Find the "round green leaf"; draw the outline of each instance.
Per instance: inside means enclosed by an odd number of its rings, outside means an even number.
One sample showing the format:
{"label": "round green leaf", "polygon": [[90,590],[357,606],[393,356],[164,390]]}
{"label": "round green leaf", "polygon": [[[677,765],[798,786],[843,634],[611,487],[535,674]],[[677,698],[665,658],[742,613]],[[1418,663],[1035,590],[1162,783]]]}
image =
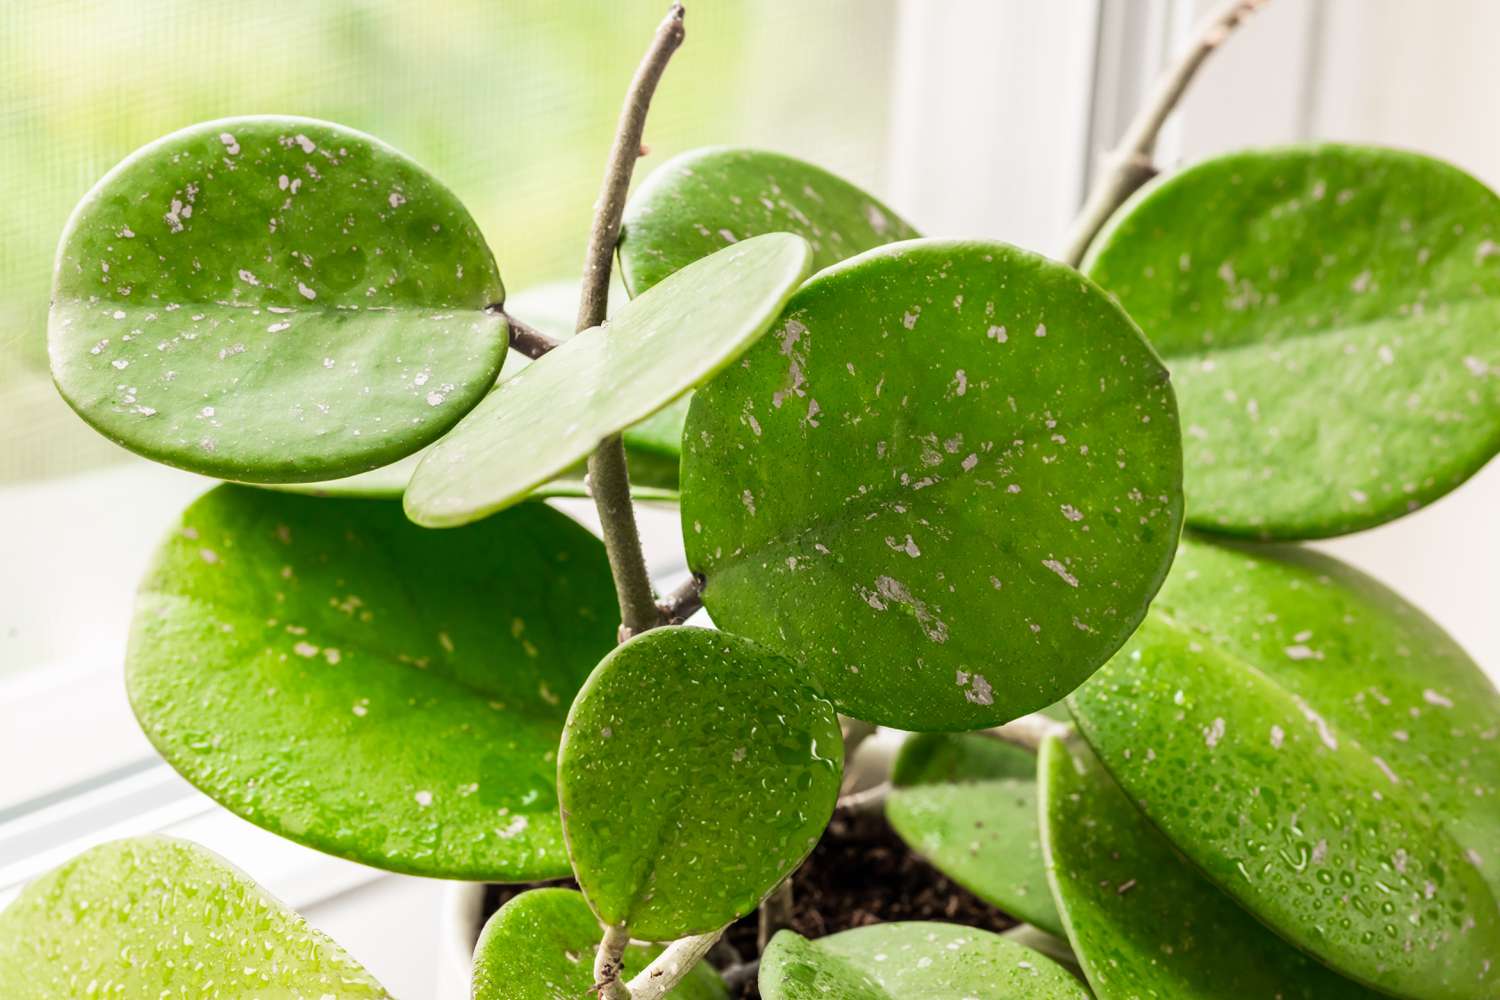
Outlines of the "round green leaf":
{"label": "round green leaf", "polygon": [[[1382,990],[1414,998],[1465,998],[1500,985],[1500,910],[1477,865],[1496,843],[1493,806],[1458,805],[1458,796],[1493,793],[1495,728],[1477,729],[1486,711],[1493,721],[1494,692],[1483,693],[1488,709],[1457,711],[1457,700],[1478,687],[1462,657],[1403,643],[1437,631],[1408,608],[1405,623],[1382,604],[1398,602],[1372,585],[1360,590],[1326,571],[1332,562],[1320,558],[1278,569],[1273,559],[1187,543],[1169,585],[1139,631],[1116,657],[1068,699],[1080,729],[1116,779],[1181,852],[1266,925],[1343,974]],[[1249,597],[1260,587],[1283,588],[1280,601]],[[1477,850],[1454,838],[1478,835]],[[1394,744],[1412,744],[1397,757]]]}
{"label": "round green leaf", "polygon": [[1068,747],[1054,737],[1043,745],[1040,764],[1042,819],[1049,873],[1072,945],[1098,1000],[1135,1000],[1146,996],[1181,1000],[1240,1000],[1250,997],[1301,1000],[1374,1000],[1377,994],[1330,971],[1276,937],[1189,866],[1128,799],[1085,746]]}
{"label": "round green leaf", "polygon": [[772,940],[761,959],[759,986],[763,1000],[914,1000],[918,998],[966,998],[970,1000],[1088,1000],[1089,994],[1067,970],[1043,955],[987,931],[945,923],[901,922],[860,927],[811,941],[791,931],[781,931]]}
{"label": "round green leaf", "polygon": [[421,875],[495,881],[520,881],[568,874],[555,791],[556,750],[570,700],[614,637],[615,597],[602,545],[582,527],[544,505],[528,505],[463,532],[433,534],[408,523],[397,503],[329,500],[223,485],[190,506],[142,585],[127,660],[127,690],[147,736],[177,770],[221,804],[258,825],[306,845],[378,867]]}
{"label": "round green leaf", "polygon": [[501,385],[422,460],[405,496],[406,511],[417,523],[436,528],[468,523],[515,503],[536,487],[587,457],[602,440],[648,417],[732,362],[770,326],[793,290],[808,273],[810,252],[804,240],[791,234],[770,234],[729,247],[684,269],[662,285],[624,305],[606,325],[581,332]]}
{"label": "round green leaf", "polygon": [[905,740],[892,767],[893,788],[886,801],[885,814],[893,829],[909,846],[945,874],[983,900],[1058,936],[1063,930],[1047,884],[1038,832],[1035,756],[1025,750],[983,735],[919,734]]}
{"label": "round green leaf", "polygon": [[805,681],[796,665],[738,636],[688,626],[647,631],[617,648],[601,662],[575,699],[563,736],[558,769],[558,787],[568,848],[579,884],[600,919],[645,940],[666,940],[715,930],[751,910],[810,853],[832,814],[841,779],[842,741],[834,709]]}
{"label": "round green leaf", "polygon": [[916,238],[920,234],[874,197],[817,166],[784,155],[748,149],[715,147],[689,151],[655,169],[629,201],[625,212],[619,249],[621,272],[632,295],[639,295],[686,265],[736,242],[765,233],[788,232],[803,236],[811,245],[814,269],[820,269],[859,253],[890,242]]}
{"label": "round green leaf", "polygon": [[1179,550],[1178,565],[1159,594],[1156,607],[1264,674],[1304,702],[1389,768],[1405,792],[1424,803],[1462,846],[1500,899],[1500,693],[1459,644],[1423,613],[1378,582],[1331,557],[1297,546],[1214,544],[1189,537]]}
{"label": "round green leaf", "polygon": [[[481,933],[474,955],[472,1000],[584,1000],[592,994],[594,958],[602,938],[601,927],[581,895],[572,889],[544,888],[525,892],[512,898],[491,917]],[[707,963],[701,962],[665,996],[671,1000],[725,1000],[728,994],[721,979]],[[623,956],[624,979],[634,976],[661,952],[660,946],[628,945]]]}
{"label": "round green leaf", "polygon": [[1190,523],[1221,532],[1279,538],[1322,537],[1382,523],[1441,496],[1475,473],[1500,447],[1500,197],[1471,177],[1440,161],[1404,152],[1345,145],[1243,152],[1207,161],[1151,187],[1126,206],[1094,247],[1088,273],[1119,298],[1169,364],[1182,406]]}
{"label": "round green leaf", "polygon": [[488,392],[506,352],[508,329],[499,315],[484,310],[505,296],[492,256],[473,220],[455,196],[415,163],[372,137],[328,123],[296,118],[256,117],[207,122],[170,135],[134,153],[99,182],[74,211],[59,246],[49,326],[50,363],[58,388],[76,411],[107,437],[149,458],[219,478],[268,482],[327,479],[383,466],[439,437]]}
{"label": "round green leaf", "polygon": [[770,335],[695,397],[688,420],[683,461],[683,522],[689,565],[707,578],[704,600],[716,623],[804,660],[845,715],[916,730],[979,729],[1051,704],[1078,684],[1130,635],[1169,565],[1180,521],[1180,446],[1173,393],[1164,371],[1125,313],[1077,272],[1002,243],[915,241],[875,250],[819,273],[796,293]]}
{"label": "round green leaf", "polygon": [[390,1000],[386,991],[338,946],[216,855],[185,841],[153,836],[111,842],[87,851],[32,883],[0,915],[0,994],[9,1000],[58,1000],[75,997],[274,997],[289,1000]]}

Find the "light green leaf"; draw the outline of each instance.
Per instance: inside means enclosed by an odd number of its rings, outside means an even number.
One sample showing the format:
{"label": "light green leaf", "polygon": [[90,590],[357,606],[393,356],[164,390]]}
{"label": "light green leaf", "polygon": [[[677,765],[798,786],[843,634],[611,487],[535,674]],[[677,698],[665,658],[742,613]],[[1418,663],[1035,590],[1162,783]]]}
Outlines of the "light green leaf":
{"label": "light green leaf", "polygon": [[214,121],[179,131],[139,150],[103,178],[74,211],[59,247],[49,327],[50,364],[59,389],[76,411],[107,437],[145,456],[207,475],[235,480],[275,482],[327,479],[384,466],[439,437],[488,392],[505,355],[508,331],[501,317],[485,309],[505,296],[493,258],[471,217],[454,195],[411,160],[369,136],[328,123],[296,118],[257,117]]}
{"label": "light green leaf", "polygon": [[[642,502],[677,502],[682,427],[688,403],[686,396],[639,424],[626,429],[622,434],[629,462],[631,496]],[[268,484],[271,488],[328,497],[400,499],[429,447],[381,468],[336,480],[288,484]],[[506,301],[506,310],[557,340],[572,338],[578,288],[576,283],[556,282],[513,294]],[[532,491],[526,499],[536,500],[554,497],[588,497],[584,464],[579,464]],[[506,354],[499,382],[514,376],[532,362],[517,350]]]}
{"label": "light green leaf", "polygon": [[1335,535],[1384,522],[1440,497],[1470,476],[1500,449],[1500,200],[1471,176],[1442,162],[1395,150],[1334,145],[1237,153],[1204,162],[1147,189],[1121,211],[1093,249],[1087,272],[1118,298],[1167,361],[1182,405],[1190,523],[1237,535],[1296,538]]}
{"label": "light green leaf", "polygon": [[[621,433],[629,459],[632,487],[642,486],[644,492],[632,491],[637,499],[667,499],[675,502],[683,427],[690,398],[689,393]],[[579,287],[577,282],[551,282],[513,295],[507,300],[506,311],[558,340],[570,339],[574,334],[578,307]],[[609,315],[612,319],[617,311],[613,304],[626,299],[623,287],[612,286]],[[512,374],[511,359],[516,359],[516,371],[531,361],[523,355],[515,351],[508,356],[505,375]]]}
{"label": "light green leaf", "polygon": [[[426,454],[425,450],[388,466],[342,479],[310,483],[288,484],[266,484],[266,488],[314,496],[396,500],[402,497],[416,468]],[[635,500],[645,502],[676,502],[679,498],[676,458],[664,459],[654,451],[641,451],[627,442],[626,449],[631,478],[630,491]],[[540,500],[556,497],[588,497],[585,466],[579,465],[568,470],[531,491],[525,499]]]}
{"label": "light green leaf", "polygon": [[921,235],[881,202],[848,182],[812,164],[775,153],[739,148],[710,147],[682,154],[653,171],[626,206],[619,249],[621,272],[632,295],[639,295],[679,269],[730,244],[765,233],[790,232],[803,236],[812,248],[814,269],[820,269],[875,247]]}
{"label": "light green leaf", "polygon": [[892,767],[893,788],[886,801],[885,814],[895,832],[915,851],[948,876],[986,902],[1058,936],[1063,928],[1046,881],[1038,830],[1036,757],[1028,751],[983,735],[919,734],[905,740]]}
{"label": "light green leaf", "polygon": [[1324,968],[1271,933],[1188,865],[1132,804],[1082,742],[1070,748],[1053,737],[1042,746],[1040,782],[1048,869],[1074,951],[1098,1000],[1132,1000],[1151,996],[1180,1000],[1242,1000],[1253,996],[1286,1000],[1375,1000],[1375,993]]}
{"label": "light green leaf", "polygon": [[907,729],[971,729],[1000,723],[1054,702],[1088,676],[1133,630],[1169,565],[1180,522],[1180,446],[1174,399],[1164,371],[1127,316],[1076,271],[1001,243],[914,241],[871,251],[820,273],[798,291],[770,335],[694,398],[685,435],[682,518],[689,565],[707,578],[704,600],[716,623],[803,660],[845,715]]}
{"label": "light green leaf", "polygon": [[[482,932],[474,954],[472,1000],[588,1000],[593,994],[593,961],[602,937],[602,928],[579,892],[560,887],[529,890],[511,899],[490,918]],[[721,979],[707,963],[700,962],[677,986],[664,995],[671,1000],[726,1000],[728,994]],[[627,945],[623,959],[624,979],[639,973],[662,950],[659,946]]]}
{"label": "light green leaf", "polygon": [[617,605],[602,545],[582,527],[544,505],[528,505],[463,532],[433,534],[408,523],[397,504],[374,501],[332,501],[224,485],[191,505],[142,585],[127,660],[127,689],[147,736],[175,768],[221,804],[258,825],[304,844],[377,867],[429,876],[505,882],[557,877],[568,874],[555,794],[556,749],[569,703],[595,660],[613,645]]}
{"label": "light green leaf", "polygon": [[1067,970],[1043,955],[987,931],[943,923],[899,922],[857,928],[811,941],[787,930],[776,934],[761,959],[759,986],[763,1000],[906,1000],[960,998],[971,1000],[1088,1000],[1089,994]]}
{"label": "light green leaf", "polygon": [[1266,925],[1343,974],[1387,992],[1419,999],[1490,995],[1500,984],[1500,912],[1478,866],[1496,842],[1494,805],[1462,801],[1495,791],[1495,696],[1481,676],[1436,628],[1387,592],[1321,556],[1253,554],[1186,542],[1171,580],[1140,630],[1113,660],[1068,699],[1081,731],[1129,795],[1180,851]]}
{"label": "light green leaf", "polygon": [[563,737],[557,777],[564,829],[576,877],[595,912],[608,924],[626,926],[636,938],[663,941],[715,930],[751,910],[810,853],[832,814],[841,779],[842,743],[834,708],[803,679],[796,665],[740,637],[703,629],[666,626],[641,634],[611,652],[598,666],[574,701]]}
{"label": "light green leaf", "polygon": [[602,440],[648,417],[728,365],[767,329],[808,271],[810,253],[804,240],[790,234],[772,234],[739,243],[688,267],[657,288],[623,306],[607,325],[580,333],[500,386],[423,459],[404,498],[407,512],[417,523],[436,528],[472,522],[515,503],[536,487],[586,458]]}
{"label": "light green leaf", "polygon": [[285,1000],[390,1000],[385,990],[338,946],[217,856],[187,841],[154,836],[111,842],[87,851],[32,883],[0,915],[0,994],[8,1000],[65,1000],[88,997],[146,998],[228,996]]}

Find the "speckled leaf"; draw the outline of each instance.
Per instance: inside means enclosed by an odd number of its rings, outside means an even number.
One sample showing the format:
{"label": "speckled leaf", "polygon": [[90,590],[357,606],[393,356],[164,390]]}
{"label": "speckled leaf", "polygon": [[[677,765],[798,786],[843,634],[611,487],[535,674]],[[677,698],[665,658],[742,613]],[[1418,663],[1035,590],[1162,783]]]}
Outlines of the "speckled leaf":
{"label": "speckled leaf", "polygon": [[[567,888],[544,888],[527,891],[511,899],[492,916],[481,933],[474,955],[472,1000],[588,1000],[593,994],[593,961],[602,937],[601,927],[581,895]],[[729,996],[720,978],[707,963],[701,963],[665,996],[671,1000],[723,1000]],[[623,956],[624,975],[627,979],[639,972],[661,951],[660,947],[631,944]]]}
{"label": "speckled leaf", "polygon": [[505,296],[492,256],[474,222],[457,198],[410,159],[370,137],[326,122],[258,116],[195,125],[142,148],[115,168],[82,200],[64,232],[58,254],[48,335],[52,370],[60,391],[82,416],[110,439],[153,459],[221,478],[270,482],[326,479],[383,466],[436,439],[485,395],[501,365],[509,333],[501,317],[483,310]]}
{"label": "speckled leaf", "polygon": [[1047,883],[1038,832],[1036,757],[1025,750],[983,735],[919,734],[905,740],[892,766],[893,788],[886,801],[885,814],[893,829],[910,847],[959,884],[998,908],[1060,936],[1063,929]]}
{"label": "speckled leaf", "polygon": [[898,922],[863,927],[810,941],[789,930],[776,934],[762,958],[758,981],[763,1000],[905,1000],[961,998],[968,1000],[1088,1000],[1089,994],[1066,969],[1041,954],[986,931],[944,923]]}
{"label": "speckled leaf", "polygon": [[1180,520],[1180,448],[1174,399],[1165,372],[1126,315],[1077,272],[1005,244],[923,240],[878,249],[821,272],[799,290],[768,337],[695,397],[685,434],[682,519],[689,564],[707,579],[704,600],[716,623],[804,660],[844,714],[905,729],[971,729],[1003,722],[1056,701],[1089,675],[1132,631],[1169,565]]}
{"label": "speckled leaf", "polygon": [[632,295],[639,295],[685,265],[738,241],[770,232],[791,232],[805,237],[813,250],[813,267],[818,270],[874,247],[920,235],[881,202],[852,184],[812,164],[783,155],[750,149],[713,147],[691,151],[669,161],[651,173],[627,204],[619,249],[621,272]]}
{"label": "speckled leaf", "polygon": [[445,527],[475,521],[518,501],[530,491],[588,456],[600,441],[652,415],[732,362],[770,326],[793,290],[808,273],[810,252],[805,241],[791,234],[771,234],[731,246],[682,270],[660,286],[620,307],[608,325],[579,333],[501,385],[422,460],[404,499],[411,519],[429,527]]}
{"label": "speckled leaf", "polygon": [[1266,925],[1345,975],[1386,991],[1414,998],[1488,997],[1500,988],[1500,911],[1476,864],[1495,844],[1494,805],[1462,801],[1495,793],[1495,695],[1445,636],[1393,596],[1323,557],[1302,553],[1286,560],[1185,543],[1172,579],[1141,629],[1114,659],[1068,699],[1080,729],[1125,790],[1186,856]]}
{"label": "speckled leaf", "polygon": [[1461,483],[1500,449],[1500,197],[1468,175],[1439,161],[1404,152],[1345,145],[1243,152],[1207,161],[1149,188],[1123,210],[1095,246],[1087,272],[1119,298],[1171,367],[1184,417],[1189,519],[1194,525],[1235,534],[1287,538],[1328,536],[1380,523],[1431,501]]}
{"label": "speckled leaf", "polygon": [[1128,799],[1082,742],[1070,749],[1054,737],[1042,746],[1040,782],[1048,871],[1067,926],[1069,939],[1098,1000],[1135,1000],[1149,996],[1183,1000],[1240,1000],[1251,997],[1290,1000],[1374,1000],[1379,995],[1326,969],[1270,932],[1184,861]]}
{"label": "speckled leaf", "polygon": [[507,882],[568,874],[555,793],[556,750],[568,704],[595,661],[614,642],[615,599],[603,547],[587,530],[543,505],[528,505],[463,532],[431,533],[410,524],[394,502],[326,500],[223,485],[191,505],[143,583],[127,658],[127,688],[146,734],[176,769],[227,808],[267,829],[318,849],[386,869],[431,876]]}
{"label": "speckled leaf", "polygon": [[797,666],[743,638],[706,629],[669,627],[649,631],[620,646],[601,662],[574,700],[560,750],[558,786],[569,852],[579,884],[601,921],[626,927],[640,940],[666,940],[715,930],[749,911],[808,855],[831,816],[841,780],[842,740],[833,707],[804,680]]}
{"label": "speckled leaf", "polygon": [[228,996],[285,1000],[389,1000],[386,991],[339,947],[219,857],[187,841],[154,836],[110,842],[90,850],[31,883],[0,915],[0,994],[8,1000],[63,1000],[87,997],[151,998]]}

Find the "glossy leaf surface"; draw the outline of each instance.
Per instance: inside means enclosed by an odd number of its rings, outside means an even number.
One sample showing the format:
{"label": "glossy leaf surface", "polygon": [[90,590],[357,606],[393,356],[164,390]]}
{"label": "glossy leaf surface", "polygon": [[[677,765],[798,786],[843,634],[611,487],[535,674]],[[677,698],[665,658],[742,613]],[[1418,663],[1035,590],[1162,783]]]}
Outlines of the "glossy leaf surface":
{"label": "glossy leaf surface", "polygon": [[1087,1000],[1089,994],[1070,973],[1047,957],[987,931],[945,923],[899,922],[862,927],[810,941],[791,931],[778,932],[762,957],[758,983],[763,1000],[912,1000],[958,998],[973,1000]]}
{"label": "glossy leaf surface", "polygon": [[1492,804],[1462,802],[1462,796],[1485,798],[1493,787],[1494,696],[1483,679],[1437,629],[1388,593],[1326,558],[1298,552],[1287,559],[1187,542],[1170,581],[1140,631],[1112,661],[1068,699],[1079,728],[1129,795],[1182,853],[1265,924],[1340,972],[1382,990],[1415,998],[1469,997],[1500,987],[1500,912],[1478,866],[1495,842]]}
{"label": "glossy leaf surface", "polygon": [[260,997],[287,1000],[389,1000],[386,991],[342,949],[219,857],[187,841],[151,836],[107,843],[92,849],[36,880],[0,913],[0,994],[10,1000],[63,1000],[76,997]]}
{"label": "glossy leaf surface", "polygon": [[619,249],[621,272],[632,295],[638,295],[686,265],[738,241],[770,232],[790,232],[803,236],[812,247],[814,269],[820,269],[880,245],[921,235],[881,202],[848,182],[810,163],[779,154],[740,148],[713,147],[691,151],[672,159],[651,173],[627,204]]}
{"label": "glossy leaf surface", "polygon": [[1213,159],[1169,177],[1128,204],[1095,246],[1086,271],[1120,300],[1170,366],[1184,416],[1189,521],[1198,527],[1242,535],[1294,538],[1338,534],[1383,522],[1445,494],[1483,465],[1500,445],[1500,198],[1461,170],[1422,156],[1374,147],[1322,146],[1245,152]]}
{"label": "glossy leaf surface", "polygon": [[569,852],[579,884],[601,921],[627,927],[635,938],[662,941],[715,930],[749,911],[808,855],[831,816],[841,780],[842,740],[833,707],[805,681],[796,665],[740,637],[705,629],[665,626],[645,633],[620,646],[602,661],[574,700],[560,751],[558,785]]}
{"label": "glossy leaf surface", "polygon": [[683,523],[689,565],[707,578],[704,600],[716,623],[803,659],[844,714],[909,730],[970,729],[996,724],[1050,704],[1077,685],[1130,635],[1169,565],[1180,520],[1180,451],[1174,399],[1164,371],[1124,312],[1075,271],[1001,243],[917,241],[878,249],[821,272],[800,289],[767,338],[696,396],[689,414],[683,462]]}
{"label": "glossy leaf surface", "polygon": [[190,506],[142,585],[127,660],[127,689],[145,732],[174,768],[226,807],[251,821],[300,843],[381,868],[429,876],[501,881],[557,877],[568,874],[555,793],[556,750],[569,703],[594,663],[613,643],[617,610],[603,545],[582,527],[543,505],[528,505],[469,530],[435,534],[410,525],[396,504],[374,501],[332,501],[224,485]]}
{"label": "glossy leaf surface", "polygon": [[1047,883],[1039,837],[1035,756],[1023,749],[983,735],[919,734],[907,738],[894,761],[891,778],[894,786],[886,801],[885,814],[895,832],[913,849],[949,877],[990,904],[1056,935],[1062,935],[1062,926]]}
{"label": "glossy leaf surface", "polygon": [[[602,929],[580,893],[564,888],[542,888],[527,891],[509,900],[486,923],[474,953],[472,1000],[588,1000],[594,994],[593,962],[602,938]],[[701,963],[665,996],[671,1000],[724,1000],[728,995],[721,980],[707,963]],[[659,946],[628,945],[623,958],[624,979],[640,972],[662,950]]]}
{"label": "glossy leaf surface", "polygon": [[404,500],[412,520],[433,528],[475,521],[518,501],[531,490],[588,457],[600,441],[656,413],[733,361],[771,325],[789,295],[808,273],[810,252],[804,240],[790,234],[772,234],[732,246],[673,275],[671,280],[624,305],[607,325],[579,333],[501,385],[422,460]]}
{"label": "glossy leaf surface", "polygon": [[111,171],[80,203],[61,238],[49,325],[49,348],[54,379],[70,405],[107,437],[147,457],[219,478],[273,482],[328,479],[385,465],[438,438],[489,391],[506,351],[508,327],[485,307],[505,297],[493,258],[474,222],[457,198],[410,159],[365,134],[308,118],[232,118],[193,126],[144,147]]}
{"label": "glossy leaf surface", "polygon": [[1332,972],[1275,936],[1179,857],[1170,844],[1133,805],[1086,746],[1051,739],[1042,747],[1040,781],[1049,871],[1071,943],[1098,1000],[1135,1000],[1146,996],[1178,1000],[1239,1000],[1249,997],[1273,997],[1285,1000],[1373,1000],[1380,995]]}
{"label": "glossy leaf surface", "polygon": [[1417,796],[1459,841],[1500,899],[1500,694],[1481,669],[1441,627],[1389,589],[1338,560],[1301,547],[1217,544],[1189,537],[1180,552],[1181,569],[1170,575],[1156,606],[1273,679],[1388,767],[1405,793]]}

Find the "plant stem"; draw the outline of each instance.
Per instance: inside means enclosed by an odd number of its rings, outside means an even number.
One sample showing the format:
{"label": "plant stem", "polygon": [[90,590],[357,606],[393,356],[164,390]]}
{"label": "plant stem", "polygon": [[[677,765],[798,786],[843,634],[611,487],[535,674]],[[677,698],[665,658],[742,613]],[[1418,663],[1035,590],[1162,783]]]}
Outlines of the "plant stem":
{"label": "plant stem", "polygon": [[1067,237],[1061,259],[1074,268],[1080,265],[1090,244],[1113,213],[1133,193],[1156,174],[1153,157],[1156,140],[1164,124],[1183,96],[1197,72],[1210,55],[1252,14],[1270,0],[1229,0],[1202,21],[1188,50],[1158,78],[1153,92],[1131,123],[1115,148],[1104,158],[1104,173],[1095,185]]}
{"label": "plant stem", "polygon": [[836,804],[836,809],[857,816],[877,814],[881,809],[892,788],[891,781],[885,781],[879,784],[863,790],[845,795],[839,798]]}
{"label": "plant stem", "polygon": [[657,605],[659,614],[664,624],[680,624],[703,607],[702,594],[704,579],[701,575],[694,574],[683,584],[663,598]]}
{"label": "plant stem", "polygon": [[1039,751],[1042,743],[1050,736],[1066,736],[1073,728],[1066,723],[1060,722],[1040,713],[1033,713],[1000,726],[979,731],[984,735],[1008,743],[1035,753]]}
{"label": "plant stem", "polygon": [[534,361],[558,346],[561,342],[511,315],[502,309],[498,310],[506,321],[510,331],[510,346]]}
{"label": "plant stem", "polygon": [[630,1000],[658,1000],[681,981],[711,949],[723,933],[721,929],[712,933],[680,939],[669,945],[658,957],[629,982],[627,989]]}
{"label": "plant stem", "polygon": [[594,208],[595,213],[584,267],[577,325],[579,331],[603,324],[606,316],[613,253],[617,242],[623,210],[635,163],[641,154],[641,140],[651,99],[668,62],[685,37],[683,22],[685,13],[683,5],[675,2],[658,28],[652,43],[638,67],[629,87],[619,120],[600,194]]}
{"label": "plant stem", "polygon": [[790,874],[772,892],[760,905],[758,915],[757,951],[763,954],[771,938],[780,930],[792,926],[794,899],[794,890]]}
{"label": "plant stem", "polygon": [[604,928],[604,935],[595,957],[594,968],[594,983],[600,1000],[631,1000],[632,993],[620,980],[624,950],[629,942],[629,934],[624,926],[610,925]]}
{"label": "plant stem", "polygon": [[588,488],[594,499],[619,602],[621,618],[618,640],[622,642],[659,624],[660,617],[646,566],[630,493],[627,462],[621,438],[617,434],[602,441],[588,461]]}
{"label": "plant stem", "polygon": [[759,958],[750,961],[733,965],[725,969],[721,975],[726,988],[731,996],[738,996],[746,984],[758,977]]}
{"label": "plant stem", "polygon": [[852,768],[857,752],[865,740],[876,733],[877,727],[861,720],[840,716],[840,726],[843,740],[844,772],[841,788],[846,793],[852,785],[855,777]]}
{"label": "plant stem", "polygon": [[[684,39],[684,7],[674,3],[659,27],[630,84],[616,130],[598,200],[594,207],[594,218],[585,259],[576,329],[580,331],[602,325],[606,318],[612,262],[625,201],[636,161],[642,153],[641,141],[650,101],[668,62]],[[594,497],[620,605],[621,641],[660,623],[630,498],[627,462],[620,437],[614,435],[601,443],[588,462],[590,492]]]}

